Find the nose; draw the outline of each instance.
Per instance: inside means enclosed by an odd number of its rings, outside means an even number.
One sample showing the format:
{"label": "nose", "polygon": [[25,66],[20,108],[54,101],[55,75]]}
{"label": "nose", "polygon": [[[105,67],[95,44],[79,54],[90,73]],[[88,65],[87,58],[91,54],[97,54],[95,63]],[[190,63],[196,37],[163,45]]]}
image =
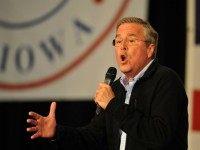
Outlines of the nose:
{"label": "nose", "polygon": [[121,45],[121,50],[127,50],[127,44],[126,40],[123,40],[123,41]]}

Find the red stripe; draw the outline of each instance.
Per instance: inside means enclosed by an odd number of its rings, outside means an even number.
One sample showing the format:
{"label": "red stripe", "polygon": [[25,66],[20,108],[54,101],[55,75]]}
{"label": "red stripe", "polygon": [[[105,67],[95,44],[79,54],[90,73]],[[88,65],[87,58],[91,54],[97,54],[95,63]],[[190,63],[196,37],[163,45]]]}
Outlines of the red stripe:
{"label": "red stripe", "polygon": [[200,131],[200,90],[195,90],[193,93],[193,102],[192,117],[192,129],[198,131]]}

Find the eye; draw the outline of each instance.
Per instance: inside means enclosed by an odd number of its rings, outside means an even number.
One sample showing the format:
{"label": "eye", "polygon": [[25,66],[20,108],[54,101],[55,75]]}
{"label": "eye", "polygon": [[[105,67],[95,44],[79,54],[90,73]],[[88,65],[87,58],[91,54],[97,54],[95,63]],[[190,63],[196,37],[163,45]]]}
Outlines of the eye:
{"label": "eye", "polygon": [[135,41],[135,39],[129,39],[129,41],[128,39],[129,43],[134,43]]}
{"label": "eye", "polygon": [[115,42],[115,44],[121,44],[122,40],[118,39],[116,39]]}
{"label": "eye", "polygon": [[118,44],[122,42],[118,40],[115,42],[118,43]]}

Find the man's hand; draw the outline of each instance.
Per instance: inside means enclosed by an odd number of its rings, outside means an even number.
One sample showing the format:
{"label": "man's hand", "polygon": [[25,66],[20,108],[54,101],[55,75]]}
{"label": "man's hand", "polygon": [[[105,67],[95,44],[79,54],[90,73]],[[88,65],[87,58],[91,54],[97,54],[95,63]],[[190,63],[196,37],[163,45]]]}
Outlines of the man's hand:
{"label": "man's hand", "polygon": [[104,109],[106,109],[106,108],[108,104],[115,96],[112,90],[111,86],[105,83],[100,83],[98,88],[97,90],[94,98],[95,102],[96,103]]}
{"label": "man's hand", "polygon": [[41,115],[34,112],[29,112],[29,117],[30,115],[31,119],[27,119],[27,123],[30,123],[31,125],[32,126],[27,128],[27,132],[34,132],[34,133],[31,137],[31,139],[40,138],[38,137],[47,138],[53,138],[55,134],[56,126],[56,120],[55,116],[56,106],[56,102],[52,102],[50,107],[50,111],[48,116],[41,116]]}

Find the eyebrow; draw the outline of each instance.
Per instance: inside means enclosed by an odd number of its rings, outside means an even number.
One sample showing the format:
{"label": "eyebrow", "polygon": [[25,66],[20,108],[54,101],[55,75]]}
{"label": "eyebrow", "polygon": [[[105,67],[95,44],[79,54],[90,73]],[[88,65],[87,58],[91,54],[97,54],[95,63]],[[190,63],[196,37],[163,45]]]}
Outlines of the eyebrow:
{"label": "eyebrow", "polygon": [[130,36],[135,36],[135,37],[137,36],[133,33],[127,35]]}
{"label": "eyebrow", "polygon": [[[132,36],[136,37],[137,36],[133,33],[131,33],[126,36]],[[115,38],[116,37],[120,37],[121,35],[120,34],[116,34]]]}

